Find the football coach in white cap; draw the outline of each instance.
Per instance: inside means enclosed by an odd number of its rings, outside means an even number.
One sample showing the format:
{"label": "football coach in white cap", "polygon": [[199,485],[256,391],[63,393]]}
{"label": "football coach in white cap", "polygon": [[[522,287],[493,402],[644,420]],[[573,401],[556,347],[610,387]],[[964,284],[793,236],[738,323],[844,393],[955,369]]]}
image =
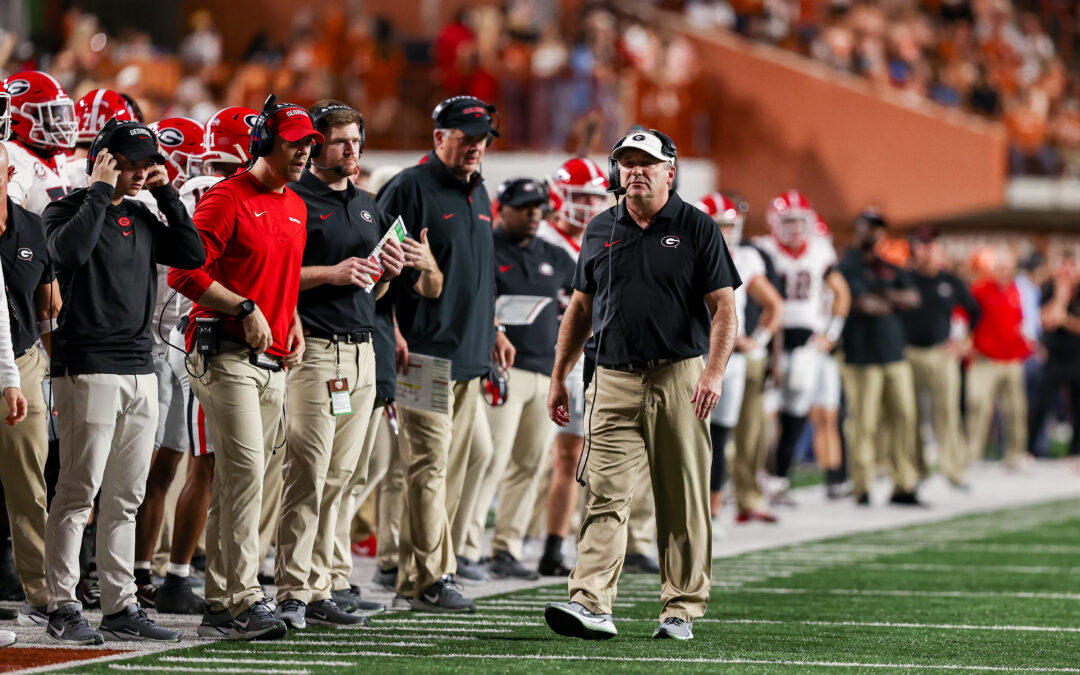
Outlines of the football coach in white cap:
{"label": "football coach in white cap", "polygon": [[609,162],[612,190],[625,198],[595,218],[586,228],[574,281],[574,292],[560,329],[548,403],[550,416],[560,427],[569,423],[568,394],[564,381],[584,347],[587,356],[584,466],[591,491],[579,537],[577,563],[569,578],[570,603],[548,603],[544,615],[550,628],[561,635],[590,639],[608,639],[617,633],[611,614],[624,555],[631,496],[643,463],[648,463],[655,498],[662,599],[661,622],[652,635],[659,638],[692,639],[692,621],[706,612],[711,586],[711,528],[708,485],[712,449],[708,429],[708,417],[720,398],[724,372],[738,331],[733,291],[741,282],[719,230],[707,215],[682,200],[673,188],[676,172],[676,147],[668,136],[654,130],[632,131],[613,146]]}

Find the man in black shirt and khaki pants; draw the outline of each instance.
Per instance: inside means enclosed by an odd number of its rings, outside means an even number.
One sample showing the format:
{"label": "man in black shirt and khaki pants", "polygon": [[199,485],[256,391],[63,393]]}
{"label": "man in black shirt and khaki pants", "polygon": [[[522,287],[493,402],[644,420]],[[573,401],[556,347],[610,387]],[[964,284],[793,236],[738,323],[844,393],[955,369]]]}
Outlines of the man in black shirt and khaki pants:
{"label": "man in black shirt and khaki pants", "polygon": [[592,330],[586,353],[597,369],[586,392],[585,447],[590,493],[579,539],[577,563],[569,578],[570,603],[548,603],[544,619],[557,634],[590,639],[611,638],[617,633],[611,613],[623,560],[631,498],[643,464],[649,465],[655,499],[661,585],[661,623],[652,635],[659,638],[692,639],[692,622],[706,611],[711,589],[711,524],[709,502],[711,445],[707,421],[721,394],[723,375],[738,332],[733,289],[741,283],[720,231],[706,214],[684,201],[671,189],[676,171],[675,146],[666,136],[652,130],[631,132],[614,146],[610,159],[618,164],[618,190],[625,186],[625,200],[596,217],[586,228],[574,282],[574,292],[560,329],[548,403],[550,418],[562,427],[569,423],[567,376]]}
{"label": "man in black shirt and khaki pants", "polygon": [[[137,605],[134,578],[135,515],[144,495],[158,418],[157,386],[152,357],[151,327],[155,305],[158,264],[185,269],[199,268],[206,258],[197,231],[169,180],[153,132],[138,122],[108,123],[91,147],[89,186],[51,204],[43,212],[50,256],[56,266],[64,305],[52,341],[52,376],[60,430],[60,474],[46,529],[46,577],[50,597],[48,635],[66,644],[101,644],[104,636],[112,640],[179,641],[179,633],[156,626]],[[76,596],[82,533],[99,489],[101,496],[97,518],[97,557],[103,616],[99,634],[88,626]],[[149,188],[168,224],[160,222],[145,205],[125,198]]]}

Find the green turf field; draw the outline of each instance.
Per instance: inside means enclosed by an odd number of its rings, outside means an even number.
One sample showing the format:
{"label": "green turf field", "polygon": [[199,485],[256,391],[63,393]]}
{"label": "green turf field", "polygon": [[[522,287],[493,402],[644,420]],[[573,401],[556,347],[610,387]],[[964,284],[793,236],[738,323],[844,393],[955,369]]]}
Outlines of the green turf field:
{"label": "green turf field", "polygon": [[1080,499],[753,553],[714,562],[714,595],[707,616],[694,624],[696,639],[689,643],[650,640],[659,609],[657,576],[624,576],[615,610],[619,636],[606,642],[583,642],[554,636],[542,622],[543,603],[565,599],[565,583],[481,600],[478,616],[446,616],[406,613],[377,618],[370,628],[350,631],[309,629],[273,643],[213,643],[205,646],[81,667],[64,672],[218,672],[223,673],[438,672],[717,672],[907,672],[952,671],[1080,673]]}

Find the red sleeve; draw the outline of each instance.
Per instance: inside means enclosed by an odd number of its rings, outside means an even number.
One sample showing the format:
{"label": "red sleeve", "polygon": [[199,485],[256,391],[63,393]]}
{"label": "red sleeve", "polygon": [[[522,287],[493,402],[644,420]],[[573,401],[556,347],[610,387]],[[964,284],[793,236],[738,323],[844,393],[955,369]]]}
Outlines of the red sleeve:
{"label": "red sleeve", "polygon": [[211,190],[198,202],[192,218],[201,238],[206,255],[206,260],[202,267],[194,270],[185,270],[170,268],[167,279],[169,285],[186,297],[197,302],[215,280],[206,272],[214,262],[219,258],[232,237],[235,227],[236,209],[232,191],[221,185],[219,189]]}

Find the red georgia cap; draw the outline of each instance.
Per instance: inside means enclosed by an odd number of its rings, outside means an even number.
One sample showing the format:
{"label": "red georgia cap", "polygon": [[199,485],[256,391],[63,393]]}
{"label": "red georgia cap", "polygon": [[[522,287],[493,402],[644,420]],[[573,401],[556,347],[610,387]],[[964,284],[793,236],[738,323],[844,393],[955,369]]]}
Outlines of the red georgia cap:
{"label": "red georgia cap", "polygon": [[277,111],[271,118],[270,128],[274,130],[275,134],[288,141],[295,142],[309,137],[316,143],[322,144],[325,137],[314,128],[310,114],[304,109],[298,106],[290,106]]}

